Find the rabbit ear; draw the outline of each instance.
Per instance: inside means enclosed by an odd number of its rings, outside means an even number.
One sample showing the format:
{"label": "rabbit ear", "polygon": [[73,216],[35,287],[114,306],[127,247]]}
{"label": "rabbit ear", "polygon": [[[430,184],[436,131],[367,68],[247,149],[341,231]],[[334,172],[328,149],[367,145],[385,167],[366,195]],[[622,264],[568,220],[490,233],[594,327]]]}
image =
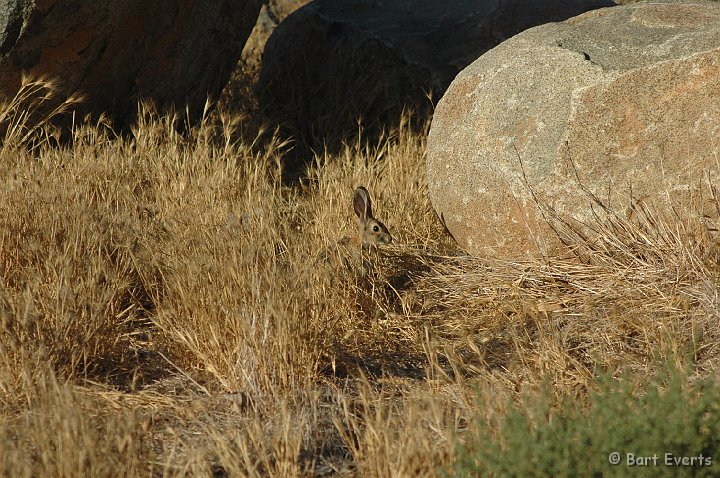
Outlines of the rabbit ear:
{"label": "rabbit ear", "polygon": [[362,223],[365,223],[369,217],[372,217],[370,196],[368,192],[365,188],[361,186],[356,189],[354,194],[353,203],[354,210],[356,214]]}

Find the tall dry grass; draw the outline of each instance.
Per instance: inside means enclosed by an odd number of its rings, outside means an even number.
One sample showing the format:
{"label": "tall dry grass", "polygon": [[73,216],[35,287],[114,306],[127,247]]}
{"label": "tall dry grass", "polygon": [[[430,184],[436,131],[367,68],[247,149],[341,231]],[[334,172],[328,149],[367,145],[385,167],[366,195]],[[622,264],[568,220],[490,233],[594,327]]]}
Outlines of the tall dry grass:
{"label": "tall dry grass", "polygon": [[[269,136],[258,142],[237,139],[238,119],[216,115],[183,137],[176,132],[173,118],[158,117],[147,107],[130,137],[115,137],[102,125],[80,125],[65,146],[40,141],[28,148],[24,135],[6,136],[0,148],[0,416],[0,471],[6,476],[346,476],[434,476],[457,459],[455,446],[479,418],[491,421],[548,383],[556,397],[585,397],[600,372],[642,378],[654,374],[658,358],[691,364],[690,374],[714,377],[718,368],[717,246],[705,223],[663,217],[649,206],[629,219],[609,216],[592,226],[600,234],[593,243],[567,224],[557,230],[575,249],[576,255],[522,263],[468,257],[457,250],[430,207],[424,170],[424,137],[402,127],[374,145],[348,144],[339,155],[316,155],[303,181],[292,186],[283,182],[282,142]],[[375,211],[395,236],[371,275],[360,277],[345,269],[340,261],[317,261],[323,250],[355,229],[350,202],[353,187],[363,184],[371,191]],[[46,131],[47,124],[17,125],[9,108],[33,108],[11,101],[0,114],[9,130]]]}

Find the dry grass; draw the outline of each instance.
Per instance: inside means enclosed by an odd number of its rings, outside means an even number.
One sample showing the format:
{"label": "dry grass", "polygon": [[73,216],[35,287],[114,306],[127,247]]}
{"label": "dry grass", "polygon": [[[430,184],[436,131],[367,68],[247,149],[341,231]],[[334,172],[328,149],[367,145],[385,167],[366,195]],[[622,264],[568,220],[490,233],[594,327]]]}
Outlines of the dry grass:
{"label": "dry grass", "polygon": [[[466,257],[454,247],[428,202],[424,165],[424,137],[401,128],[376,146],[349,145],[338,156],[317,156],[304,182],[291,186],[282,183],[282,144],[266,137],[263,147],[236,140],[236,122],[220,115],[181,137],[169,118],[157,118],[148,110],[130,138],[110,138],[106,129],[90,125],[76,128],[71,142],[62,148],[40,140],[27,149],[24,134],[6,136],[0,148],[0,371],[0,465],[6,476],[299,476],[336,473],[340,476],[435,476],[456,459],[454,443],[477,418],[491,419],[503,413],[509,401],[531,395],[548,382],[557,397],[588,395],[599,372],[630,373],[640,379],[654,374],[658,355],[670,362],[691,362],[691,375],[717,376],[719,352],[717,244],[705,224],[661,217],[648,206],[630,219],[608,216],[592,225],[599,235],[592,243],[570,224],[558,225],[558,233],[574,247],[575,255],[524,263]],[[354,229],[350,201],[353,187],[362,184],[374,195],[375,211],[396,237],[371,276],[358,277],[337,262],[316,261],[323,250]],[[7,129],[29,131],[7,108],[24,108],[6,105],[0,113]],[[48,132],[42,121],[33,131]]]}

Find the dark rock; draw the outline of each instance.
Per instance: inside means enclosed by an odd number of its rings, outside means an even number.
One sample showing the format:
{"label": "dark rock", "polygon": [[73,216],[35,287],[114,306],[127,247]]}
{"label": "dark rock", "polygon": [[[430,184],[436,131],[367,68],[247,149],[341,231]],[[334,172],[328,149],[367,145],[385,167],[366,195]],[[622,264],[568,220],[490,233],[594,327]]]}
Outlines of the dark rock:
{"label": "dark rock", "polygon": [[79,109],[80,115],[108,113],[117,127],[124,128],[131,124],[136,114],[138,98],[152,100],[160,112],[176,110],[186,116],[186,106],[191,120],[197,119],[202,112],[206,99],[216,97],[226,82],[240,55],[260,9],[261,0],[159,0],[150,2],[138,0],[6,0],[0,6],[0,96],[12,97],[18,90],[23,72],[36,77],[42,76],[60,81],[60,98],[77,92],[85,98]]}
{"label": "dark rock", "polygon": [[284,126],[287,134],[311,148],[321,148],[326,145],[333,149],[358,132],[357,118],[363,119],[365,137],[371,140],[384,128],[396,126],[404,108],[415,111],[419,125],[432,110],[432,98],[439,98],[458,72],[483,53],[508,38],[532,26],[565,19],[591,9],[614,5],[610,0],[504,0],[482,1],[452,0],[316,0],[294,12],[277,27],[266,46],[259,88],[260,101],[267,115]]}

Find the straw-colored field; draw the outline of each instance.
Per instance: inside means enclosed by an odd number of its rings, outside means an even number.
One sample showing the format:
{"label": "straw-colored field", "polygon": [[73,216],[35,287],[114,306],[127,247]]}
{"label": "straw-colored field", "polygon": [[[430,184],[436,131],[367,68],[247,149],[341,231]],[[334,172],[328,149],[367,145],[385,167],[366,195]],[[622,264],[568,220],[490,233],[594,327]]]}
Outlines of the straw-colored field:
{"label": "straw-colored field", "polygon": [[[215,114],[185,136],[176,133],[171,120],[148,113],[129,137],[111,139],[102,125],[78,127],[66,146],[53,146],[53,130],[45,124],[29,132],[23,112],[31,111],[39,98],[26,90],[28,96],[0,108],[0,122],[9,127],[0,146],[0,408],[0,475],[21,476],[437,476],[460,459],[458,444],[473,443],[478,422],[496,430],[508,407],[521,408],[540,395],[550,399],[549,421],[557,404],[567,399],[584,406],[601,377],[623,377],[637,396],[661,367],[683,365],[689,383],[717,376],[719,366],[718,253],[712,225],[659,215],[648,206],[629,218],[598,219],[599,241],[589,244],[571,230],[557,230],[576,251],[566,257],[518,263],[464,256],[445,231],[429,203],[424,164],[424,134],[398,129],[378,144],[349,144],[340,155],[313,157],[306,177],[297,183],[282,181],[283,154],[291,146],[262,131],[257,141],[246,137],[244,119]],[[392,244],[382,250],[370,274],[360,276],[335,255],[319,259],[339,239],[355,231],[351,191],[360,184],[369,188],[375,212],[395,236]],[[608,456],[588,457],[604,465]]]}

